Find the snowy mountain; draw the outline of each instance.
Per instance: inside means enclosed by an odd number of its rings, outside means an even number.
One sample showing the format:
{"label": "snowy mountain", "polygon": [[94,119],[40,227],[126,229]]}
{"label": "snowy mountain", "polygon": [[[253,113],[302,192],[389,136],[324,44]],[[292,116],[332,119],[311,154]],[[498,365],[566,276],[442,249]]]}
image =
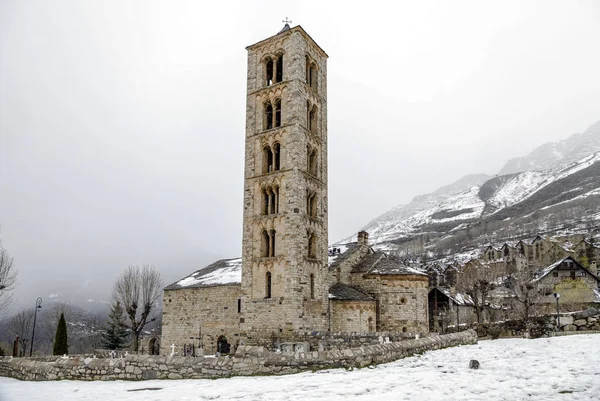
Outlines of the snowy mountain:
{"label": "snowy mountain", "polygon": [[563,223],[572,217],[571,222],[575,224],[585,221],[600,227],[600,151],[568,165],[551,168],[543,171],[531,171],[494,177],[451,196],[446,196],[438,202],[408,216],[400,214],[393,215],[394,209],[382,217],[376,219],[364,228],[370,235],[370,242],[377,244],[399,244],[416,237],[425,235],[429,238],[442,237],[451,232],[456,236],[461,230],[474,232],[478,235],[488,231],[481,228],[473,229],[493,222],[494,229],[509,228],[515,232],[530,224],[534,231],[538,231],[542,228],[548,228],[548,219],[560,220],[560,227],[566,227]]}
{"label": "snowy mountain", "polygon": [[[391,230],[406,219],[420,212],[430,209],[439,203],[459,194],[467,189],[480,184],[490,179],[492,177],[485,174],[472,174],[464,177],[449,185],[442,187],[431,193],[414,197],[410,203],[406,205],[399,205],[368,223],[364,229],[369,232],[371,236]],[[356,234],[352,236],[340,242],[347,242],[356,241]]]}
{"label": "snowy mountain", "polygon": [[[464,237],[474,243],[488,241],[492,238],[525,236],[545,232],[558,232],[566,230],[586,230],[600,228],[600,120],[581,134],[576,134],[560,142],[542,145],[527,156],[509,160],[498,175],[493,178],[484,174],[471,175],[429,194],[415,197],[410,204],[398,206],[368,223],[363,229],[368,232],[372,243],[391,250],[414,249],[430,249],[429,241],[436,243],[443,241],[464,244]],[[339,242],[347,242],[356,239],[351,237]],[[433,244],[439,252],[444,247]]]}
{"label": "snowy mountain", "polygon": [[534,150],[527,156],[510,159],[500,171],[500,175],[512,174],[524,171],[543,170],[574,162],[581,159],[587,155],[600,151],[600,121],[598,121],[582,133],[573,135],[566,139],[559,142],[555,142],[547,143]]}

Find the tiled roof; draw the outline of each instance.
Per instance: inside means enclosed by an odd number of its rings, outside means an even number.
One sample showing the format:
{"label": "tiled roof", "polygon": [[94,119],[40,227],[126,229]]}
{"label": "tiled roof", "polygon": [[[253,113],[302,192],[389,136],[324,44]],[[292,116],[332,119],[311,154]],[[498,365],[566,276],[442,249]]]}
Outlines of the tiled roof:
{"label": "tiled roof", "polygon": [[381,258],[368,273],[370,274],[393,275],[418,275],[427,276],[427,274],[421,271],[406,265],[403,262],[399,257],[387,255],[383,255],[386,257]]}
{"label": "tiled roof", "polygon": [[342,283],[338,282],[329,289],[329,298],[337,300],[351,300],[370,301],[374,301],[374,298],[362,292],[356,288],[346,285]]}

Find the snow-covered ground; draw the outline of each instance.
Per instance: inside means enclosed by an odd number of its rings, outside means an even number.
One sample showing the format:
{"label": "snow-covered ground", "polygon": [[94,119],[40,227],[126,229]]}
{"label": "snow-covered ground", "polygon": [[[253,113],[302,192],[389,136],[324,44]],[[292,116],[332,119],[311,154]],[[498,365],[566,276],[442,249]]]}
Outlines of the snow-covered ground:
{"label": "snow-covered ground", "polygon": [[[427,353],[380,366],[351,371],[333,370],[287,376],[247,377],[213,380],[203,380],[88,382],[67,381],[53,382],[24,382],[0,377],[0,401],[41,400],[80,401],[91,400],[288,400],[294,401],[319,400],[487,400],[532,400],[600,400],[600,334],[530,340],[510,339],[480,342],[476,345],[451,348]],[[479,370],[468,369],[469,359],[478,359],[481,365]]]}

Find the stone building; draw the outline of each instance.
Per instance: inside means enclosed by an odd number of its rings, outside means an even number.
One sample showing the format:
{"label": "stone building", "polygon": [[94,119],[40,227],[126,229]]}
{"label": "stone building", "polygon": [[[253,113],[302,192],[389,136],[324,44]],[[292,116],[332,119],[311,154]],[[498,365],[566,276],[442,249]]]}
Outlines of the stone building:
{"label": "stone building", "polygon": [[538,296],[536,299],[536,304],[544,304],[548,306],[548,310],[553,310],[556,301],[553,293],[560,293],[559,303],[563,305],[562,311],[567,309],[578,310],[583,309],[593,304],[600,304],[600,279],[596,274],[591,272],[570,256],[569,256],[559,260],[536,273],[536,278],[532,281],[535,285]]}
{"label": "stone building", "polygon": [[247,47],[248,57],[242,252],[242,258],[218,261],[166,287],[163,298],[163,325],[161,354],[169,354],[174,347],[176,353],[199,347],[210,353],[217,351],[227,352],[228,348],[239,344],[272,346],[278,343],[301,341],[306,332],[354,332],[397,331],[411,333],[427,333],[427,276],[402,264],[400,260],[374,251],[368,246],[368,234],[362,233],[360,242],[337,250],[332,258],[328,255],[327,172],[327,55],[300,25],[292,28],[287,24],[278,34]]}

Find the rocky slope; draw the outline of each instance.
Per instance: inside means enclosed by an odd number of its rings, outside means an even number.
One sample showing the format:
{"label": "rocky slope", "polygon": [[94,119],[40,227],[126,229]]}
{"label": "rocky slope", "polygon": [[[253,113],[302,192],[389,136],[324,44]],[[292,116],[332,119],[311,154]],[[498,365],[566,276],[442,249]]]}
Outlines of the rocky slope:
{"label": "rocky slope", "polygon": [[527,156],[510,159],[500,171],[499,175],[513,174],[524,171],[540,170],[544,170],[577,161],[590,154],[600,151],[600,121],[598,121],[582,133],[573,135],[566,139],[559,142],[546,143],[534,150]]}

